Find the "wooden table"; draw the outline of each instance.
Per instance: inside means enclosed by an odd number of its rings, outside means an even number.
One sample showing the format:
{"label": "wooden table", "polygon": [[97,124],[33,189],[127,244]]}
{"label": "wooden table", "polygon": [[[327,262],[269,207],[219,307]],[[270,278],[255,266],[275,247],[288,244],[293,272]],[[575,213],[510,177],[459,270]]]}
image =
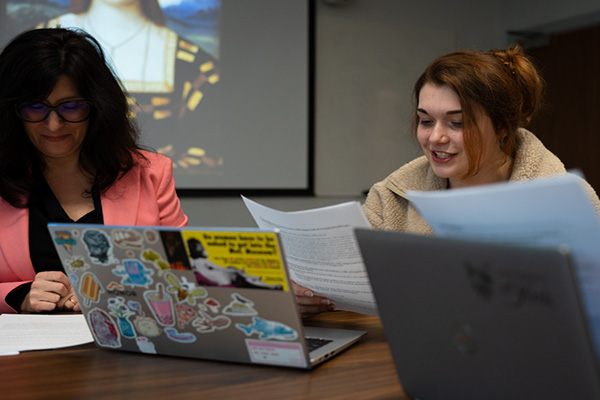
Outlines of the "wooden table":
{"label": "wooden table", "polygon": [[264,366],[259,366],[112,351],[88,345],[59,350],[25,352],[15,356],[0,356],[0,399],[8,399],[141,399],[236,399],[407,399],[397,378],[389,349],[379,318],[360,315],[348,312],[334,312],[325,314],[308,321],[306,325],[365,330],[369,333],[359,342],[336,357],[310,371]]}

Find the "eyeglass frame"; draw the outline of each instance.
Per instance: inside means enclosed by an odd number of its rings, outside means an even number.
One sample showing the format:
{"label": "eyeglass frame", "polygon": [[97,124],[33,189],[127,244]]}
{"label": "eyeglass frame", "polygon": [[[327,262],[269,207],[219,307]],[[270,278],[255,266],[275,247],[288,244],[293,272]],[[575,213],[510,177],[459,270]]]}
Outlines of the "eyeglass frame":
{"label": "eyeglass frame", "polygon": [[[63,121],[70,123],[80,123],[85,121],[89,119],[91,115],[92,102],[85,100],[70,100],[62,102],[55,106],[49,106],[41,102],[31,103],[24,105],[18,106],[20,105],[15,104],[15,111],[18,117],[22,120],[29,123],[37,123],[45,121],[53,110]],[[60,113],[59,108],[63,105],[68,103],[80,103],[87,104],[90,108],[88,115],[84,119],[76,121],[71,121],[67,119]],[[47,112],[43,118],[38,121],[34,121],[25,119],[21,114],[20,109],[24,107],[33,105],[35,104],[42,104],[47,108]]]}

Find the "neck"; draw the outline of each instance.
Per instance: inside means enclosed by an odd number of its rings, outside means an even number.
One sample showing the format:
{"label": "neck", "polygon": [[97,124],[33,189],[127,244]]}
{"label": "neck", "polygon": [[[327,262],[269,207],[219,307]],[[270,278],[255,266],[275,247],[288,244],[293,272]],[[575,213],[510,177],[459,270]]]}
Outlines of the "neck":
{"label": "neck", "polygon": [[508,157],[502,161],[499,166],[492,166],[485,170],[481,170],[473,176],[464,179],[452,178],[448,178],[448,187],[453,189],[481,185],[503,182],[508,181],[511,175],[514,161],[512,157]]}
{"label": "neck", "polygon": [[98,36],[108,42],[108,46],[118,42],[123,38],[140,30],[140,28],[148,22],[141,10],[140,2],[133,2],[128,5],[119,5],[119,6],[107,4],[101,1],[93,0],[88,11],[85,16],[92,31]]}

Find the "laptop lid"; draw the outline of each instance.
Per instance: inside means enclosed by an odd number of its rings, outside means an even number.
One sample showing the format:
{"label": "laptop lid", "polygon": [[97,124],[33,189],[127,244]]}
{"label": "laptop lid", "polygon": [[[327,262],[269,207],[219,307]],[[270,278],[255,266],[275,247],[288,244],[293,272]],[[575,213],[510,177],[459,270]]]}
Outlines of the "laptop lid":
{"label": "laptop lid", "polygon": [[567,399],[600,399],[598,370],[567,251],[555,248],[524,247],[392,232],[357,229],[356,233],[401,383],[407,394],[420,399],[458,398],[463,399]]}
{"label": "laptop lid", "polygon": [[[347,331],[333,332],[335,337],[326,336],[321,355],[310,356],[289,278],[278,232],[256,229],[133,227],[75,224],[49,224],[48,228],[66,273],[70,280],[97,345],[109,349],[246,363],[253,363],[308,368],[355,342],[365,332]],[[330,332],[317,332],[312,335],[325,334]]]}

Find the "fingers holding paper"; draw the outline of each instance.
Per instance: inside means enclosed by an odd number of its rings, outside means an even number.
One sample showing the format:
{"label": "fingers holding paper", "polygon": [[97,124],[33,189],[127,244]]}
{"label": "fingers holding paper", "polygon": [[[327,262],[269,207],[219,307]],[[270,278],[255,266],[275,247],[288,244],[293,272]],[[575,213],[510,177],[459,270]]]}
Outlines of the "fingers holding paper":
{"label": "fingers holding paper", "polygon": [[21,311],[30,312],[40,312],[57,310],[74,311],[81,311],[68,278],[63,272],[55,271],[46,271],[36,274],[35,278],[31,285],[31,289],[23,302],[21,306]]}
{"label": "fingers holding paper", "polygon": [[292,281],[292,284],[298,305],[299,311],[303,318],[308,318],[323,312],[335,310],[335,305],[331,303],[331,301],[325,297],[315,295],[313,291],[305,287],[299,285]]}

